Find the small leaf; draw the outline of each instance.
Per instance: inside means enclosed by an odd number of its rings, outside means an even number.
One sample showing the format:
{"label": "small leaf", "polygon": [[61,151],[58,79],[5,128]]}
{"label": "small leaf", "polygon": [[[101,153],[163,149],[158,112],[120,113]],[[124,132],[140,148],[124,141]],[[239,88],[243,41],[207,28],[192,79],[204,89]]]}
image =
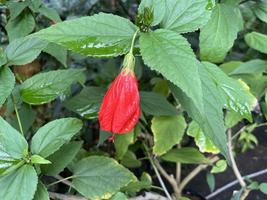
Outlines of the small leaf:
{"label": "small leaf", "polygon": [[47,158],[50,155],[57,151],[62,145],[66,143],[78,132],[79,132],[82,127],[82,121],[78,119],[74,118],[63,118],[61,119],[55,120],[45,125],[39,129],[32,139],[31,150],[32,153],[35,154],[42,156],[43,158]]}
{"label": "small leaf", "polygon": [[189,147],[182,147],[184,148],[180,148],[172,149],[162,156],[161,157],[162,159],[167,161],[176,163],[178,162],[184,164],[199,164],[208,163],[209,161],[204,155],[200,153],[197,149]]}
{"label": "small leaf", "polygon": [[267,23],[267,2],[265,1],[258,1],[260,2],[256,2],[252,9],[253,9],[254,12],[257,17],[264,22]]}
{"label": "small leaf", "polygon": [[91,156],[82,160],[76,164],[74,168],[74,172],[73,185],[84,197],[89,198],[93,200],[102,199],[108,199],[112,197],[112,195],[119,191],[122,187],[128,184],[132,181],[136,180],[135,176],[128,170],[120,165],[114,160],[106,157],[95,156]]}
{"label": "small leaf", "polygon": [[27,165],[25,165],[21,167],[16,171],[7,175],[0,177],[0,183],[1,187],[0,194],[0,199],[5,200],[32,200],[36,191],[38,178],[35,170],[33,166]]}
{"label": "small leaf", "polygon": [[265,194],[267,194],[267,183],[261,183],[259,187],[260,191]]}
{"label": "small leaf", "polygon": [[43,5],[38,9],[39,13],[43,15],[49,19],[54,21],[55,22],[60,22],[62,21],[59,15],[55,9],[47,7],[44,5]]}
{"label": "small leaf", "polygon": [[152,123],[151,128],[154,135],[154,141],[153,152],[158,155],[161,155],[165,153],[172,148],[175,144],[179,144],[182,139],[186,127],[186,123],[185,120],[182,115],[177,115],[179,116],[167,117],[155,117],[152,119]]}
{"label": "small leaf", "polygon": [[137,168],[141,167],[142,164],[140,160],[138,160],[134,152],[133,152],[129,150],[124,154],[124,155],[122,159],[121,160],[121,164],[126,167],[129,168]]}
{"label": "small leaf", "polygon": [[109,14],[101,13],[92,16],[84,17],[79,18],[58,23],[48,28],[42,30],[32,35],[33,37],[37,37],[41,39],[61,45],[68,49],[81,54],[88,56],[105,57],[109,57],[121,55],[127,53],[130,49],[131,41],[134,34],[137,28],[136,26],[132,24],[129,20],[115,15]]}
{"label": "small leaf", "polygon": [[22,13],[14,19],[10,19],[7,24],[5,28],[6,28],[10,42],[18,38],[22,38],[22,37],[26,36],[34,30],[35,26],[35,20],[31,12],[27,11]]}
{"label": "small leaf", "polygon": [[66,68],[67,68],[67,50],[63,47],[59,45],[53,43],[49,43],[47,47],[42,51],[49,54],[52,56],[57,60]]}
{"label": "small leaf", "polygon": [[26,37],[26,38],[17,39],[13,41],[7,46],[6,50],[5,50],[8,62],[7,63],[8,66],[15,65],[22,65],[27,64],[31,62],[35,59],[47,45],[47,42],[45,42],[35,38],[30,38]]}
{"label": "small leaf", "polygon": [[146,113],[155,116],[170,116],[177,115],[178,113],[175,107],[166,100],[167,99],[163,96],[154,92],[145,92],[141,91],[140,94],[140,101],[141,109]]}
{"label": "small leaf", "polygon": [[12,92],[13,88],[14,90],[15,82],[15,77],[11,70],[7,67],[4,67],[0,68],[0,107],[4,104],[6,100]]}
{"label": "small leaf", "polygon": [[1,116],[0,119],[0,144],[1,148],[13,158],[18,159],[20,159],[27,155],[28,149],[28,144],[24,137],[23,137],[21,133],[20,133],[6,122]]}
{"label": "small leaf", "polygon": [[33,199],[34,200],[50,200],[48,191],[47,190],[43,183],[39,181],[36,192],[35,191],[35,195]]}
{"label": "small leaf", "polygon": [[227,168],[227,162],[224,160],[220,160],[218,161],[217,161],[215,165],[212,167],[211,172],[211,173],[215,174],[224,172]]}
{"label": "small leaf", "polygon": [[38,105],[50,102],[51,101],[58,97],[59,95],[64,93],[73,83],[78,82],[82,79],[83,79],[84,75],[83,70],[79,69],[69,69],[67,70],[58,70],[41,73],[34,76],[28,79],[24,82],[22,84],[20,90],[21,88],[21,94],[23,101],[29,104]]}
{"label": "small leaf", "polygon": [[51,162],[50,161],[45,159],[42,157],[38,155],[32,155],[31,158],[31,163],[36,164],[51,164]]}
{"label": "small leaf", "polygon": [[241,64],[228,75],[234,75],[251,74],[261,74],[265,71],[267,70],[267,61],[262,60],[258,59],[254,59],[256,60],[251,60],[247,62]]}
{"label": "small leaf", "polygon": [[267,35],[256,32],[252,32],[245,35],[245,40],[249,47],[250,47],[262,53],[263,53],[267,54]]}
{"label": "small leaf", "polygon": [[81,142],[70,142],[70,143],[63,146],[57,151],[53,154],[46,158],[52,163],[51,165],[47,165],[41,166],[41,170],[43,174],[51,176],[55,176],[65,169],[64,168],[68,166],[75,157],[81,148],[82,144]]}
{"label": "small leaf", "polygon": [[213,174],[209,173],[207,173],[207,178],[206,176],[207,182],[208,184],[211,192],[213,192],[215,189],[215,178]]}
{"label": "small leaf", "polygon": [[129,146],[130,145],[134,143],[134,130],[131,131],[131,132],[124,134],[117,134],[115,138],[115,142],[114,143],[116,151],[116,158],[117,160],[121,160],[127,151]]}

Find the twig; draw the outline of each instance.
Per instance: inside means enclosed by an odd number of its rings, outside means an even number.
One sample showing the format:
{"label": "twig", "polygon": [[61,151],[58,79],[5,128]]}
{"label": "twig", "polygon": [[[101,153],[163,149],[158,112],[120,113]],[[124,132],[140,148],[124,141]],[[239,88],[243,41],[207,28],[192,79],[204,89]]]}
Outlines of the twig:
{"label": "twig", "polygon": [[[176,164],[176,181],[177,185],[180,185],[181,179],[181,164],[182,163],[178,162]],[[178,144],[177,147],[179,149],[182,147],[180,146],[182,145]]]}
{"label": "twig", "polygon": [[[218,189],[212,193],[205,197],[208,200],[218,195],[224,191],[230,188],[239,183],[238,180],[235,180]],[[254,178],[262,175],[267,173],[267,169],[265,169],[260,171],[247,175],[243,176],[243,178]]]}
{"label": "twig", "polygon": [[67,186],[72,187],[72,185],[70,181],[67,180],[74,177],[75,176],[69,177],[67,177],[67,179],[62,177],[58,175],[54,177],[59,180],[66,185],[69,185]]}
{"label": "twig", "polygon": [[180,185],[180,190],[182,191],[191,180],[199,174],[202,170],[206,169],[209,165],[214,163],[218,161],[219,159],[219,157],[217,156],[214,157],[210,159],[210,164],[202,165],[197,166],[195,169],[184,178]]}
{"label": "twig", "polygon": [[75,177],[73,176],[71,176],[66,178],[60,179],[59,180],[52,183],[46,186],[49,187],[62,182],[63,183],[67,185],[72,187],[71,183],[68,181],[66,181]]}
{"label": "twig", "polygon": [[227,130],[228,140],[228,147],[230,159],[232,166],[233,171],[242,188],[246,188],[247,185],[246,184],[242,177],[238,168],[235,160],[234,157],[232,149],[232,130],[230,129]]}
{"label": "twig", "polygon": [[67,195],[51,192],[49,192],[49,194],[50,198],[54,199],[65,200],[87,200],[86,198],[82,197],[75,196],[71,195]]}
{"label": "twig", "polygon": [[155,165],[154,161],[153,160],[150,155],[148,148],[144,143],[143,145],[146,152],[150,162],[153,168],[160,183],[166,195],[169,200],[172,200],[171,196],[168,191],[163,181],[157,168]]}

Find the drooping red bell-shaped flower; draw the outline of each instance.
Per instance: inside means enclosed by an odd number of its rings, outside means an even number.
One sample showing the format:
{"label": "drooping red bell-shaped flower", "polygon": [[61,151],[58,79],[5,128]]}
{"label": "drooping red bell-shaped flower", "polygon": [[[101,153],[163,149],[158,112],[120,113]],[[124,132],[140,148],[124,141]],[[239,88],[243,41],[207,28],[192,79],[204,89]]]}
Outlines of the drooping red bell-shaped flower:
{"label": "drooping red bell-shaped flower", "polygon": [[134,58],[132,54],[127,54],[124,61],[124,66],[119,74],[116,78],[111,84],[106,94],[105,95],[100,108],[99,115],[100,129],[111,132],[117,134],[123,134],[131,131],[135,126],[139,119],[140,115],[140,98],[138,88],[138,83],[135,75],[133,70],[134,62]]}

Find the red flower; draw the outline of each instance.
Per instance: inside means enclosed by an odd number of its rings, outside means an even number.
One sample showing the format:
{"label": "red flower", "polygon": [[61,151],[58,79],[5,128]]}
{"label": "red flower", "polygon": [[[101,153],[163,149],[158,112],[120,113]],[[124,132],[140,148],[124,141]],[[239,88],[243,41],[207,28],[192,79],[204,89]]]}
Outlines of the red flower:
{"label": "red flower", "polygon": [[140,113],[140,98],[138,88],[138,83],[136,79],[135,75],[132,69],[128,66],[124,67],[120,73],[112,83],[104,97],[99,113],[100,129],[118,134],[123,134],[131,131],[135,126],[139,119]]}

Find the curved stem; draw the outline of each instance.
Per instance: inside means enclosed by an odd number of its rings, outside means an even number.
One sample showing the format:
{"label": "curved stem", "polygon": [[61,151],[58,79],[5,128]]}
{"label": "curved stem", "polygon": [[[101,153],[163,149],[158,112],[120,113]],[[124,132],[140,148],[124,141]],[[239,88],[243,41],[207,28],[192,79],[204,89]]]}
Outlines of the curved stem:
{"label": "curved stem", "polygon": [[134,33],[131,44],[130,53],[133,54],[134,45],[135,43],[136,37],[139,32],[139,30],[138,30]]}

